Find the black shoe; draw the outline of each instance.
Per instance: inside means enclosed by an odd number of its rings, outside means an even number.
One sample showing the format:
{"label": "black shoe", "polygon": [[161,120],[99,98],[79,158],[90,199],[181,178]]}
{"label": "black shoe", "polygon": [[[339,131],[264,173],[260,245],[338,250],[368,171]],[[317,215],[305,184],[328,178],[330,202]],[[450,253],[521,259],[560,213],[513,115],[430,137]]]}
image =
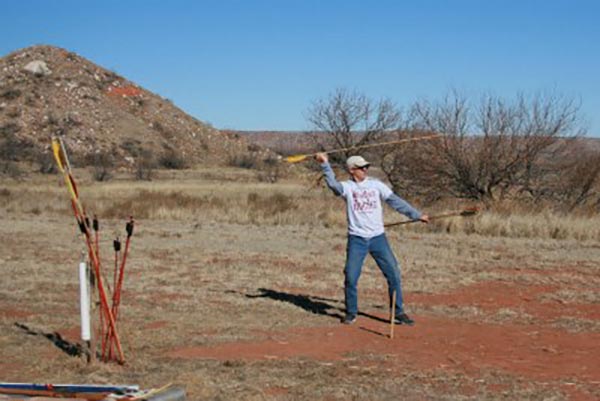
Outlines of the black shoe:
{"label": "black shoe", "polygon": [[405,313],[401,313],[403,314],[396,315],[394,320],[395,324],[401,324],[410,326],[414,325],[415,322]]}
{"label": "black shoe", "polygon": [[346,314],[342,321],[343,324],[350,325],[356,322],[356,315],[352,314]]}

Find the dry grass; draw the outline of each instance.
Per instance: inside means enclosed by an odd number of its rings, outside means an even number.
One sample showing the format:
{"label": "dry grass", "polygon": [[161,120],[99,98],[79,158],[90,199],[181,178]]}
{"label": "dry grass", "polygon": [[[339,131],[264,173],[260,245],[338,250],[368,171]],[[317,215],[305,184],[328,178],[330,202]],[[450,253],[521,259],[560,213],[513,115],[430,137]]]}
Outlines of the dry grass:
{"label": "dry grass", "polygon": [[[209,170],[199,170],[163,173],[157,180],[150,182],[132,182],[123,178],[106,183],[92,183],[86,172],[78,172],[83,178],[80,184],[83,199],[89,211],[105,218],[125,218],[131,214],[138,219],[191,220],[206,222],[271,225],[305,225],[315,227],[343,227],[345,223],[342,203],[322,187],[315,187],[314,182],[303,180],[284,181],[275,185],[258,182],[257,177],[244,170],[225,169],[220,174]],[[567,215],[547,210],[535,213],[516,208],[517,213],[512,214],[504,208],[500,211],[483,211],[475,217],[438,220],[427,226],[415,224],[393,229],[397,231],[423,233],[430,232],[514,238],[531,238],[586,241],[600,241],[600,216],[587,216]],[[5,182],[0,189],[0,207],[4,213],[12,214],[19,213],[37,215],[44,213],[61,215],[70,213],[65,191],[57,176],[36,176],[24,182]],[[443,213],[449,210],[460,210],[462,206],[455,201],[453,205],[433,207],[429,214]],[[388,210],[387,221],[397,221],[404,218]]]}
{"label": "dry grass", "polygon": [[[600,304],[600,294],[597,290],[597,288],[592,286],[594,284],[587,282],[588,286],[583,283],[583,285],[578,285],[577,290],[571,289],[564,289],[556,292],[544,298],[565,303],[595,304]],[[587,290],[583,290],[582,288],[588,287],[592,287]]]}
{"label": "dry grass", "polygon": [[555,327],[571,332],[577,333],[581,333],[600,332],[600,322],[596,320],[589,319],[585,319],[570,317],[566,317],[558,319],[553,323]]}

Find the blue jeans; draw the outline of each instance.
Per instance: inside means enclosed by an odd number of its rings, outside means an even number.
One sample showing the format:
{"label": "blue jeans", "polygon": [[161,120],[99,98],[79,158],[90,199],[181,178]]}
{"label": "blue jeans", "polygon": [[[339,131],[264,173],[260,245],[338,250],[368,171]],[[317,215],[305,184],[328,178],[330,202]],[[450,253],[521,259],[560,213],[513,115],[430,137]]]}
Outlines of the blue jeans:
{"label": "blue jeans", "polygon": [[403,313],[403,300],[401,286],[401,275],[398,263],[390,247],[385,234],[380,235],[372,238],[365,238],[352,235],[348,235],[345,271],[345,299],[346,313],[356,315],[358,311],[358,303],[357,286],[363,264],[367,254],[370,254],[385,277],[388,283],[389,305],[391,306],[392,295],[395,290],[396,294],[396,315]]}

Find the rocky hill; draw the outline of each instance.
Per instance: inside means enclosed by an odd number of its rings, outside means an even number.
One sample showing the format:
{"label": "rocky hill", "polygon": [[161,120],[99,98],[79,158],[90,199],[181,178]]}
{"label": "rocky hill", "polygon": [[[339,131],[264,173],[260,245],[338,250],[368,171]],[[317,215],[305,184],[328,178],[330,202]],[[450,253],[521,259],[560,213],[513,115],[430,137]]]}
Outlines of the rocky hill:
{"label": "rocky hill", "polygon": [[[227,164],[231,159],[248,151],[247,143],[237,135],[224,133],[190,116],[178,108],[170,101],[152,93],[115,73],[101,67],[72,52],[52,46],[35,46],[14,52],[0,59],[0,140],[3,144],[3,157],[18,161],[32,161],[49,150],[50,138],[54,135],[62,135],[74,158],[85,157],[96,154],[109,154],[116,164],[121,166],[134,165],[141,155],[151,154],[158,160],[162,157],[180,158],[190,165],[201,163]],[[254,152],[260,152],[253,146]]]}

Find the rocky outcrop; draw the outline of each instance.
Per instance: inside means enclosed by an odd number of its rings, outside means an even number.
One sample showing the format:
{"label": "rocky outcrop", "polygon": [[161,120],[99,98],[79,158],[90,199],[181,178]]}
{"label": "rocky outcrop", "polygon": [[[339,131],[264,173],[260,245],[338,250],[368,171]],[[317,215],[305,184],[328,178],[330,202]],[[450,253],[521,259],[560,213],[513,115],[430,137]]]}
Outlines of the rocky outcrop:
{"label": "rocky outcrop", "polygon": [[51,71],[43,60],[36,60],[29,62],[24,68],[24,70],[32,73],[39,76],[43,76],[50,75]]}

